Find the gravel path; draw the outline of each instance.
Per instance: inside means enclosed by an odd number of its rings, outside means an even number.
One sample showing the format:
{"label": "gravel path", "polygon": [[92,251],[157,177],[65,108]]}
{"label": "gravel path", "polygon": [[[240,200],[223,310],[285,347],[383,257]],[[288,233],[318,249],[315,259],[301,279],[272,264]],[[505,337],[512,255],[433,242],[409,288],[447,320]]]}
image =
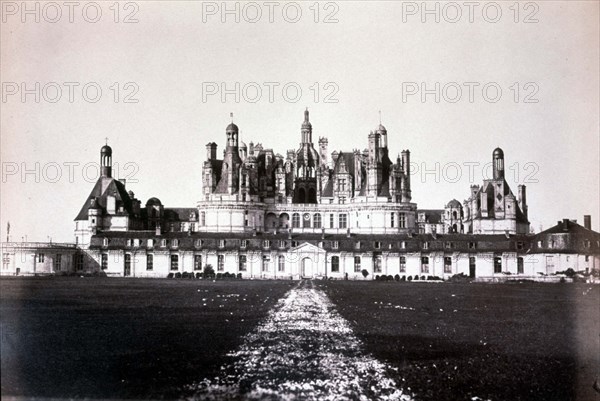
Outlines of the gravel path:
{"label": "gravel path", "polygon": [[270,312],[264,322],[254,331],[244,338],[244,342],[238,350],[228,355],[233,361],[222,368],[222,375],[214,380],[206,380],[191,386],[197,392],[195,397],[200,399],[335,400],[349,399],[354,400],[411,400],[388,375],[394,372],[394,367],[383,364],[364,352],[349,323],[338,314],[326,294],[314,286],[312,281],[304,280],[286,294]]}

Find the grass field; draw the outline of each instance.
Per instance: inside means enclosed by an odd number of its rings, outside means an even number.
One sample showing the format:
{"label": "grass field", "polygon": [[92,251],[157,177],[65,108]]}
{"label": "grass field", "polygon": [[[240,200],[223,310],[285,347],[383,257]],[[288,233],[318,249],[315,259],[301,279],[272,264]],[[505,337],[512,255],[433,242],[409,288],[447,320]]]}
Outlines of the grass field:
{"label": "grass field", "polygon": [[183,385],[217,374],[227,352],[239,345],[241,337],[251,330],[274,304],[293,284],[283,281],[228,281],[84,278],[36,278],[4,279],[0,280],[0,318],[2,330],[1,359],[1,395],[38,396],[48,397],[143,398],[178,397]]}
{"label": "grass field", "polygon": [[445,284],[378,282],[351,282],[338,281],[319,284],[336,305],[340,313],[354,325],[355,332],[374,356],[399,368],[398,374],[416,395],[417,400],[469,400],[473,397],[496,400],[577,400],[588,401],[600,399],[592,387],[600,368],[599,339],[600,287],[582,284]]}
{"label": "grass field", "polygon": [[[4,278],[0,280],[1,366],[1,387],[3,396],[95,398],[178,398],[186,385],[219,375],[220,366],[229,362],[227,354],[240,346],[243,337],[257,327],[279,298],[298,283],[286,281],[224,281],[92,278]],[[470,400],[475,398],[498,400],[596,400],[598,395],[591,387],[598,371],[600,287],[581,284],[447,284],[423,283],[316,281],[315,286],[326,293],[370,353],[378,359],[398,368],[397,381],[404,388],[409,387],[417,400]]]}

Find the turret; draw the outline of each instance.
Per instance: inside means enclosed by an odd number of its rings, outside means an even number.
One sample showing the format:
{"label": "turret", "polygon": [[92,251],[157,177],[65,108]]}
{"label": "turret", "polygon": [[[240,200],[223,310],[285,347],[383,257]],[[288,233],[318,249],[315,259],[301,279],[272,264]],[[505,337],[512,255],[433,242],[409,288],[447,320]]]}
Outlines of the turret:
{"label": "turret", "polygon": [[504,156],[502,148],[496,148],[493,152],[493,179],[496,180],[504,179]]}
{"label": "turret", "polygon": [[112,170],[112,151],[111,147],[106,144],[106,145],[101,148],[101,158],[100,162],[101,170],[101,177],[111,178]]}
{"label": "turret", "polygon": [[304,113],[304,120],[301,127],[301,142],[302,144],[307,143],[312,143],[312,125],[309,120],[309,112],[307,107]]}
{"label": "turret", "polygon": [[526,186],[524,185],[518,185],[518,191],[517,189],[518,195],[518,203],[519,207],[525,216],[527,217],[527,213],[526,192]]}

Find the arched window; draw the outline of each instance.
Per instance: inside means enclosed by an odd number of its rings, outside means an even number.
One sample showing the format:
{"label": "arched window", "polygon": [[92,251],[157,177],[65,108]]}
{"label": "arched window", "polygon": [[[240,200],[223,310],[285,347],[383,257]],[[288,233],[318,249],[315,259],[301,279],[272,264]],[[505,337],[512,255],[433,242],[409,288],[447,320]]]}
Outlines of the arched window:
{"label": "arched window", "polygon": [[457,219],[458,215],[457,217],[457,213],[458,212],[454,211],[451,213],[453,214],[453,218],[456,219]]}
{"label": "arched window", "polygon": [[298,213],[294,213],[292,216],[292,226],[293,228],[297,228],[300,227],[300,216]]}
{"label": "arched window", "polygon": [[322,226],[321,216],[320,213],[316,213],[313,217],[313,224],[314,228],[321,228]]}

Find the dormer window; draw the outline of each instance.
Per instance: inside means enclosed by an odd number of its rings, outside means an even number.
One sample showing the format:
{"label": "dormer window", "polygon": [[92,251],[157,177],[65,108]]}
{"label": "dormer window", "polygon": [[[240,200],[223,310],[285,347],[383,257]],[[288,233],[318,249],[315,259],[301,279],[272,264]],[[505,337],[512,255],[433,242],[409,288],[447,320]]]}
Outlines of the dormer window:
{"label": "dormer window", "polygon": [[197,239],[195,242],[195,247],[198,248],[202,247],[203,243],[204,242],[200,239]]}
{"label": "dormer window", "polygon": [[240,245],[240,246],[242,249],[246,249],[248,245],[248,241],[246,240],[241,240]]}
{"label": "dormer window", "polygon": [[179,243],[178,239],[173,239],[171,245],[172,243],[172,247],[178,247]]}
{"label": "dormer window", "polygon": [[401,249],[405,249],[406,247],[406,242],[404,241],[403,240],[400,244]]}
{"label": "dormer window", "polygon": [[106,247],[107,247],[109,242],[108,238],[104,238],[103,241],[103,246]]}
{"label": "dormer window", "polygon": [[166,247],[167,243],[167,240],[166,239],[162,239],[161,242],[161,247]]}
{"label": "dormer window", "polygon": [[226,241],[224,239],[220,239],[222,240],[219,240],[219,248],[223,248],[225,247]]}
{"label": "dormer window", "polygon": [[337,241],[332,241],[332,248],[334,249],[338,249],[339,247],[339,242]]}
{"label": "dormer window", "polygon": [[286,246],[286,241],[282,240],[280,241],[279,242],[279,247],[281,248],[285,248]]}
{"label": "dormer window", "polygon": [[126,241],[127,247],[131,247],[132,245],[132,241],[131,239],[127,239],[127,243]]}
{"label": "dormer window", "polygon": [[445,248],[447,249],[451,249],[452,247],[452,243],[448,241],[446,242],[445,243]]}
{"label": "dormer window", "polygon": [[429,247],[429,242],[423,242],[422,244],[422,248],[424,249],[428,249]]}
{"label": "dormer window", "polygon": [[356,250],[360,249],[361,245],[360,241],[357,241],[355,244],[355,249],[358,249]]}
{"label": "dormer window", "polygon": [[374,248],[376,249],[380,249],[381,247],[381,242],[377,241],[375,241],[374,244]]}
{"label": "dormer window", "polygon": [[134,247],[139,247],[140,245],[140,240],[138,239],[134,239],[133,242]]}
{"label": "dormer window", "polygon": [[265,248],[269,248],[270,246],[270,240],[264,240],[263,243],[263,247]]}
{"label": "dormer window", "polygon": [[471,249],[475,249],[476,247],[476,243],[474,242],[469,242],[468,246],[470,250]]}
{"label": "dormer window", "polygon": [[154,246],[154,240],[152,239],[148,239],[147,242],[147,247],[150,248]]}

